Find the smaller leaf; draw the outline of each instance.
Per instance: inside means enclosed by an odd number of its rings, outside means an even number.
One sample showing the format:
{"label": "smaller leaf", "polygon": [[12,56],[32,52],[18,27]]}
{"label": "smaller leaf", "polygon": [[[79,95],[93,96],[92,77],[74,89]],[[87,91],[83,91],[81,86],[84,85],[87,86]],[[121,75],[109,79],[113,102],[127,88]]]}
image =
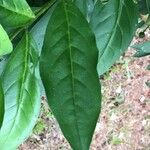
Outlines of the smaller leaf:
{"label": "smaller leaf", "polygon": [[1,82],[0,80],[0,129],[3,121],[4,111],[4,96],[2,87]]}
{"label": "smaller leaf", "polygon": [[14,28],[26,25],[28,23],[33,19],[35,18],[35,16],[31,9],[26,1],[27,0],[0,0],[0,23],[6,27],[12,27]]}
{"label": "smaller leaf", "polygon": [[[26,32],[24,36],[22,38],[9,58],[9,59],[6,65],[2,74],[2,84],[5,97],[5,111],[3,123],[0,132],[0,149],[3,150],[14,150],[30,135],[38,117],[40,108],[40,92],[38,76],[38,60],[37,47],[30,33]],[[9,149],[8,147],[9,144]]]}
{"label": "smaller leaf", "polygon": [[149,64],[146,69],[149,70],[150,70],[150,64]]}
{"label": "smaller leaf", "polygon": [[13,48],[12,44],[6,32],[0,24],[0,56],[7,54],[11,52]]}
{"label": "smaller leaf", "polygon": [[134,57],[143,57],[149,55],[150,55],[150,41],[149,41],[147,42],[146,42],[139,44],[131,46],[133,48],[137,50],[137,51],[134,55]]}
{"label": "smaller leaf", "polygon": [[150,81],[147,81],[145,84],[150,88]]}
{"label": "smaller leaf", "polygon": [[125,51],[128,47],[130,43],[133,38],[136,28],[138,16],[137,18],[137,7],[133,1],[131,0],[110,0],[105,4],[101,2],[103,1],[97,1],[95,5],[93,13],[90,21],[90,25],[94,33],[95,33],[97,46],[99,50],[99,58],[97,68],[99,75],[101,75],[107,71],[108,71],[110,67],[114,64]]}

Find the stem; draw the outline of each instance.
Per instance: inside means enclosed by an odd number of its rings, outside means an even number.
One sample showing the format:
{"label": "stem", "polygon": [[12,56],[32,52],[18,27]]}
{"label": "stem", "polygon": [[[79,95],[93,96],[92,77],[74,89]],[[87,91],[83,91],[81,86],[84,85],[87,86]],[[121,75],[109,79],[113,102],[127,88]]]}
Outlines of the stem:
{"label": "stem", "polygon": [[37,13],[35,17],[32,21],[33,22],[31,22],[25,26],[21,28],[19,28],[11,37],[10,35],[10,40],[13,41],[19,33],[23,32],[22,31],[30,26],[43,14],[51,7],[56,3],[56,0],[52,0],[52,1],[46,3]]}

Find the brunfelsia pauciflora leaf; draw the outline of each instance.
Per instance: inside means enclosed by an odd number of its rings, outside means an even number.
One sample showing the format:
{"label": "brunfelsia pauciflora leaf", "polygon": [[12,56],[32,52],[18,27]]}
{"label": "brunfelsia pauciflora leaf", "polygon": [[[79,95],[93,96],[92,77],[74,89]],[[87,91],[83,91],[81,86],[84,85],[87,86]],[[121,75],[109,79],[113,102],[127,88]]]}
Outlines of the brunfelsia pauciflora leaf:
{"label": "brunfelsia pauciflora leaf", "polygon": [[146,42],[134,45],[130,46],[135,49],[136,49],[136,54],[135,52],[134,57],[142,57],[150,55],[150,41],[148,41]]}
{"label": "brunfelsia pauciflora leaf", "polygon": [[99,59],[98,63],[97,68],[99,75],[101,75],[107,71],[109,69],[128,47],[132,39],[136,29],[137,19],[137,7],[132,0],[110,0],[105,4],[104,5],[101,1],[97,1],[91,18],[90,25],[94,32],[96,37],[97,46],[99,50]]}
{"label": "brunfelsia pauciflora leaf", "polygon": [[2,24],[4,26],[11,27],[16,28],[14,27],[19,27],[24,25],[31,21],[35,16],[34,15],[27,3],[26,0],[19,0],[21,1],[15,0],[0,0],[0,24]]}
{"label": "brunfelsia pauciflora leaf", "polygon": [[74,150],[85,150],[89,149],[90,144],[97,120],[99,115],[100,109],[100,88],[96,67],[98,55],[98,49],[97,51],[94,35],[89,27],[88,23],[79,10],[74,4],[70,1],[63,0],[58,4],[51,17],[48,24],[47,28],[42,52],[41,56],[40,67],[40,71],[41,77],[43,82],[50,107],[59,123],[61,129],[65,136],[68,140]]}
{"label": "brunfelsia pauciflora leaf", "polygon": [[[150,41],[146,41],[146,42],[134,45],[130,46],[136,50],[136,54],[135,52],[134,57],[145,57],[145,56],[149,57],[150,55]],[[150,86],[150,81],[147,81],[146,84],[149,88]],[[150,63],[147,67],[146,65],[146,69],[149,70],[150,70]]]}
{"label": "brunfelsia pauciflora leaf", "polygon": [[3,123],[0,132],[0,148],[3,150],[12,150],[17,148],[31,133],[36,121],[38,117],[40,106],[40,91],[39,82],[37,79],[36,74],[36,70],[38,63],[38,56],[36,52],[36,45],[32,39],[32,38],[28,32],[26,32],[22,39],[17,46],[10,57],[2,75],[2,84],[4,92],[5,98],[5,111]]}
{"label": "brunfelsia pauciflora leaf", "polygon": [[11,42],[6,32],[1,25],[0,23],[0,57],[9,53],[13,50],[13,47]]}
{"label": "brunfelsia pauciflora leaf", "polygon": [[[134,33],[137,20],[137,11],[136,4],[131,0],[98,0],[96,4],[94,0],[36,0],[38,1],[24,0],[19,1],[17,0],[0,0],[0,22],[9,36],[13,44],[14,49],[12,54],[5,57],[6,61],[6,65],[0,66],[2,74],[2,88],[0,88],[0,108],[2,108],[0,112],[2,127],[0,131],[0,150],[11,150],[15,149],[29,136],[38,116],[40,105],[39,69],[38,67],[39,55],[42,48],[42,54],[40,60],[40,73],[45,89],[49,104],[66,138],[74,150],[88,150],[90,145],[93,134],[100,110],[101,104],[101,95],[99,82],[96,68],[98,59],[98,70],[99,74],[104,73],[116,60],[129,45]],[[2,48],[6,52],[11,52],[4,47]],[[29,31],[24,34],[25,29]],[[5,113],[3,109],[5,103]],[[98,57],[98,48],[99,50],[99,60]],[[1,44],[0,51],[2,51]],[[3,105],[4,98],[5,100]]]}

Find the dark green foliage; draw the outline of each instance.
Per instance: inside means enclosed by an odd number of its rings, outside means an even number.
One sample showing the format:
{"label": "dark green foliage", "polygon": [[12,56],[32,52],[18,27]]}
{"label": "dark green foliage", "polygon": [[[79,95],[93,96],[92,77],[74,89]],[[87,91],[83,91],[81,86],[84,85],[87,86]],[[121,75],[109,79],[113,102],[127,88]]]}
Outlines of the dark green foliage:
{"label": "dark green foliage", "polygon": [[0,0],[0,24],[2,24],[4,26],[9,27],[13,27],[13,28],[22,26],[28,23],[35,17],[33,13],[25,0],[22,0],[19,2],[15,0],[11,0],[3,1],[5,0]]}
{"label": "dark green foliage", "polygon": [[150,42],[148,41],[149,42],[145,42],[141,44],[134,45],[131,47],[137,50],[137,51],[134,55],[134,57],[141,57],[145,56],[150,55]]}
{"label": "dark green foliage", "polygon": [[8,150],[8,144],[10,150],[17,148],[17,146],[21,144],[28,136],[31,132],[34,126],[35,122],[38,117],[40,106],[40,90],[38,81],[36,75],[37,59],[37,55],[35,51],[36,47],[34,42],[30,36],[29,33],[26,32],[25,36],[22,39],[17,46],[9,59],[7,64],[2,75],[2,82],[5,98],[5,114],[2,127],[1,126],[0,135],[0,146],[2,150]]}
{"label": "dark green foliage", "polygon": [[150,0],[138,0],[138,9],[140,13],[144,15],[150,13]]}
{"label": "dark green foliage", "polygon": [[[100,109],[100,89],[96,67],[98,55],[98,50],[97,50],[93,34],[90,30],[89,26],[87,22],[78,9],[70,2],[63,0],[57,7],[53,13],[48,25],[46,32],[42,53],[41,58],[40,67],[40,71],[42,79],[46,92],[49,104],[54,114],[57,119],[62,130],[65,136],[75,150],[85,150],[89,149],[89,147],[95,127],[99,115]],[[87,129],[90,125],[90,127],[87,131]]]}
{"label": "dark green foliage", "polygon": [[[137,26],[138,12],[136,3],[132,0],[43,0],[0,0],[0,56],[4,61],[0,62],[0,72],[1,76],[0,89],[0,150],[14,150],[30,135],[38,117],[40,109],[40,86],[41,78],[46,92],[48,103],[56,118],[64,135],[74,150],[87,150],[89,149],[93,134],[100,111],[101,107],[101,92],[98,74],[102,74],[108,70],[128,47],[133,37]],[[149,2],[142,4],[139,0],[140,10],[143,14],[149,12],[148,6]],[[143,56],[148,54],[148,46],[138,52],[138,56]],[[13,52],[9,55],[4,56],[12,51],[12,43],[13,45]],[[40,64],[40,73],[39,70],[39,62]],[[145,20],[143,24],[145,25]]]}
{"label": "dark green foliage", "polygon": [[93,30],[95,34],[96,38],[97,46],[99,50],[99,59],[97,68],[99,75],[105,73],[127,48],[129,45],[132,39],[136,29],[137,19],[137,10],[136,6],[132,0],[108,0],[110,1],[106,4],[102,4],[102,2],[98,1],[97,2],[94,9],[90,23],[91,27]]}
{"label": "dark green foliage", "polygon": [[43,5],[47,2],[51,0],[27,0],[28,4],[32,7],[38,7]]}

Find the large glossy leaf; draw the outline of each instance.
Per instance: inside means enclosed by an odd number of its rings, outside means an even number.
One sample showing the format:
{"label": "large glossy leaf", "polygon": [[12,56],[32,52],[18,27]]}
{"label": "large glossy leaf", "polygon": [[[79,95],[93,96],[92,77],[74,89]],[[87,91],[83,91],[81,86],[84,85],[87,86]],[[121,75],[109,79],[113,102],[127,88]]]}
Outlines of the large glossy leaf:
{"label": "large glossy leaf", "polygon": [[77,7],[68,0],[62,0],[57,6],[52,15],[48,24],[45,37],[41,58],[40,65],[40,72],[41,76],[46,92],[49,104],[55,116],[59,123],[60,127],[62,131],[74,150],[88,150],[99,114],[100,110],[100,87],[98,77],[96,70],[97,58],[98,57],[96,45],[93,33],[92,33],[86,20],[81,13]]}
{"label": "large glossy leaf", "polygon": [[0,23],[5,26],[10,27],[17,27],[22,26],[29,22],[30,21],[35,17],[33,13],[25,0],[19,0],[21,1],[15,0],[0,0]]}
{"label": "large glossy leaf", "polygon": [[3,121],[4,111],[4,95],[2,86],[1,81],[0,79],[0,129]]}
{"label": "large glossy leaf", "polygon": [[137,20],[137,10],[136,6],[132,0],[109,0],[107,4],[103,4],[99,1],[97,1],[92,17],[90,24],[96,36],[97,45],[99,50],[99,60],[97,68],[100,75],[107,71],[120,56],[127,48],[129,45],[133,37],[136,28]]}
{"label": "large glossy leaf", "polygon": [[145,56],[150,55],[150,41],[149,41],[139,44],[134,45],[131,47],[137,50],[137,52],[133,55],[136,57],[141,57]]}
{"label": "large glossy leaf", "polygon": [[36,70],[38,57],[37,57],[35,49],[36,49],[35,45],[28,33],[27,32],[16,48],[12,54],[10,58],[2,75],[2,81],[5,98],[5,110],[4,121],[2,127],[0,131],[0,149],[5,150],[13,150],[27,138],[31,133],[32,129],[34,126],[39,113],[40,107],[40,95],[39,84],[36,75]]}
{"label": "large glossy leaf", "polygon": [[7,54],[11,52],[13,48],[11,41],[10,41],[8,36],[6,32],[0,24],[0,56]]}

